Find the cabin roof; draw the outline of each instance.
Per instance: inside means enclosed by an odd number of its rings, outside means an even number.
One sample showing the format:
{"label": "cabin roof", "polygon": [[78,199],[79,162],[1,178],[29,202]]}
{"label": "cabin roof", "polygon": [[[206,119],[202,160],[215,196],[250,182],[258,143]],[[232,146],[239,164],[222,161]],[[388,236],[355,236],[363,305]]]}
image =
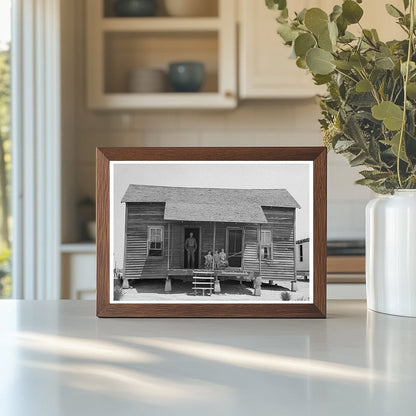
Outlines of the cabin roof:
{"label": "cabin roof", "polygon": [[265,215],[260,205],[251,203],[243,203],[231,205],[214,203],[188,203],[171,201],[167,201],[165,206],[164,217],[165,220],[181,221],[197,221],[220,222],[258,223],[268,223]]}
{"label": "cabin roof", "polygon": [[[298,203],[286,189],[239,189],[217,188],[203,188],[181,187],[159,186],[140,185],[130,184],[122,199],[121,203],[166,202],[186,205],[191,204],[202,204],[234,206],[238,206],[238,210],[242,211],[250,205],[273,207],[292,208],[301,208]],[[252,206],[252,214],[258,216],[258,209],[256,209],[257,215]],[[205,209],[211,208],[214,209],[213,207],[205,207]]]}

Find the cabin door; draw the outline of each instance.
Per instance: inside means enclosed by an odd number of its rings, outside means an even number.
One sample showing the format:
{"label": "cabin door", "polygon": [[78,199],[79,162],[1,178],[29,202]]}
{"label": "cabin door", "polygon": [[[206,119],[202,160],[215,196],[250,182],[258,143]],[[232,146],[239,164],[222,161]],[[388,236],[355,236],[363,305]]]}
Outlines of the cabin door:
{"label": "cabin door", "polygon": [[230,267],[241,267],[242,263],[242,258],[243,236],[243,229],[233,229],[229,228],[227,231],[227,256]]}
{"label": "cabin door", "polygon": [[[191,269],[195,269],[199,268],[200,239],[200,227],[185,227],[184,230],[184,241],[183,245],[184,249],[184,268]],[[193,248],[193,244],[195,244],[197,248]]]}

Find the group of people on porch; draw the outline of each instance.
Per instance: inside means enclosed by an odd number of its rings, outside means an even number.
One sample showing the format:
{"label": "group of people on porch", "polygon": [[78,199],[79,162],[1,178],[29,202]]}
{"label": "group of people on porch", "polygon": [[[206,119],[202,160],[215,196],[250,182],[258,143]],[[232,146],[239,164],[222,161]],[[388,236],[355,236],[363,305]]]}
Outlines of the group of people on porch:
{"label": "group of people on porch", "polygon": [[208,251],[207,255],[205,255],[205,268],[208,269],[222,269],[226,267],[228,267],[227,255],[224,250],[223,247],[219,253],[216,249],[213,255],[211,251]]}
{"label": "group of people on porch", "polygon": [[[227,255],[223,247],[219,253],[217,249],[213,253],[209,250],[205,257],[205,269],[222,269],[228,266]],[[185,248],[187,255],[187,264],[188,268],[194,268],[195,262],[195,255],[197,248],[197,242],[192,232],[191,232],[185,242]]]}

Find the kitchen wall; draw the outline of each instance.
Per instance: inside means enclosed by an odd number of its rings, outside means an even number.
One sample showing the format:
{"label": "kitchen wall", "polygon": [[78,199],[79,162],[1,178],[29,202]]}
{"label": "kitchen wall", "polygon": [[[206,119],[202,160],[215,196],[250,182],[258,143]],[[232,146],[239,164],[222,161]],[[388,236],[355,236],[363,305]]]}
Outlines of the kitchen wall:
{"label": "kitchen wall", "polygon": [[[66,191],[63,197],[63,217],[74,215],[76,201],[85,196],[93,196],[95,191],[95,146],[302,146],[321,145],[321,135],[318,122],[319,108],[315,100],[251,101],[241,102],[238,108],[232,111],[151,111],[129,112],[93,112],[86,109],[85,66],[85,29],[83,0],[75,0],[73,6],[67,5],[68,10],[64,10],[68,24],[63,30],[63,103],[64,109],[63,132],[63,184]],[[364,236],[364,208],[366,201],[373,196],[366,188],[354,185],[359,169],[353,170],[342,157],[330,153],[328,163],[328,237],[333,238],[355,238]],[[77,232],[72,226],[63,224],[63,241],[77,240]],[[75,22],[74,26],[68,23]]]}

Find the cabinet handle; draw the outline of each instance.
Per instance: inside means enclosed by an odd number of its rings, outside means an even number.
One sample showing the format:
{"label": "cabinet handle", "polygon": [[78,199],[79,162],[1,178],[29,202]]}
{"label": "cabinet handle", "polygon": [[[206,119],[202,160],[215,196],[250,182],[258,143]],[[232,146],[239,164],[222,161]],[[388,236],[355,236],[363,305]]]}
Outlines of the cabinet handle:
{"label": "cabinet handle", "polygon": [[231,91],[225,91],[224,95],[225,95],[226,98],[232,98],[234,97],[234,93]]}

